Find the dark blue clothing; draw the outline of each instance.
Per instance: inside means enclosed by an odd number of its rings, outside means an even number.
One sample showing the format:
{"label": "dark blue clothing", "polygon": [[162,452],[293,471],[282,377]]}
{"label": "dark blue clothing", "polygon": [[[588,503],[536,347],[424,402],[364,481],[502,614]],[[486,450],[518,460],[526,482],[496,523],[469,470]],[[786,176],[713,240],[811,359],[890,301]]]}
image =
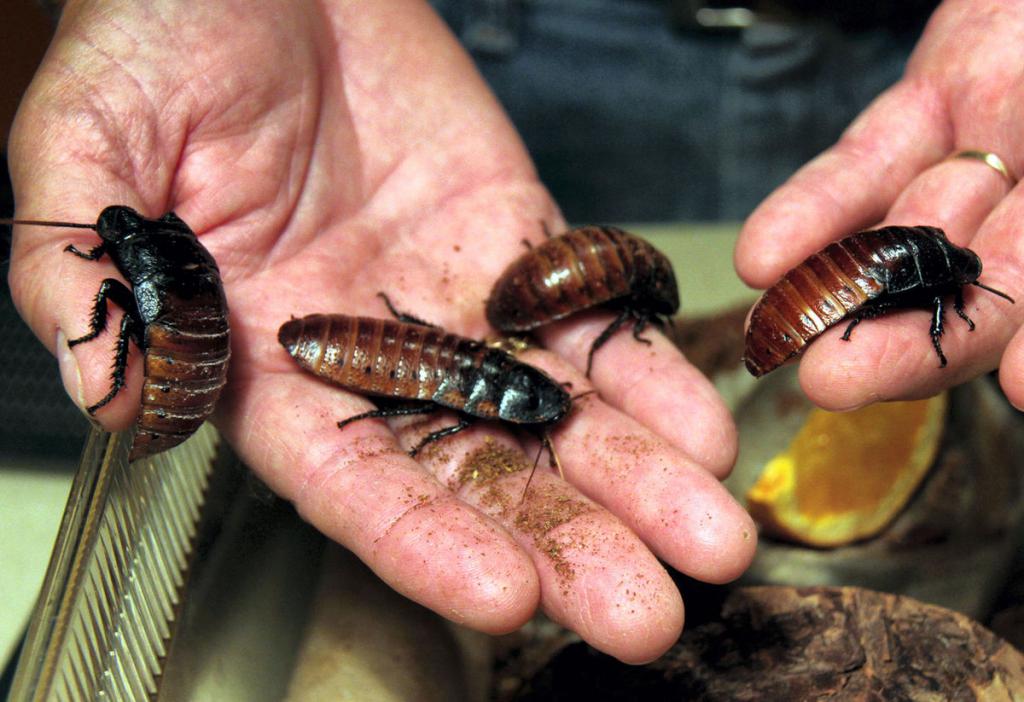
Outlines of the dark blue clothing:
{"label": "dark blue clothing", "polygon": [[901,32],[876,27],[847,32],[823,18],[756,22],[742,30],[719,32],[680,30],[668,20],[667,3],[650,0],[435,0],[434,4],[466,46],[523,137],[544,181],[570,221],[740,220],[770,192],[809,159],[829,146],[872,99],[899,78],[925,18]]}

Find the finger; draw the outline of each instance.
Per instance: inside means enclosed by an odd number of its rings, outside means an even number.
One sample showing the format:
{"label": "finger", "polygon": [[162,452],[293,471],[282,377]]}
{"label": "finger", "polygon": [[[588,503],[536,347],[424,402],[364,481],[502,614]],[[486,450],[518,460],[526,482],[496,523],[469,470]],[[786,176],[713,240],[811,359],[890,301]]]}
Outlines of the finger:
{"label": "finger", "polygon": [[854,122],[836,145],[806,165],[762,203],[744,224],[734,255],[737,272],[751,286],[763,288],[772,284],[789,269],[830,242],[879,221],[906,186],[920,173],[946,156],[952,149],[952,134],[938,97],[925,82],[903,82],[882,95]]}
{"label": "finger", "polygon": [[999,371],[999,381],[1007,398],[1013,406],[1019,410],[1024,410],[1024,328],[1020,328],[1016,333],[1006,348],[1000,362]]}
{"label": "finger", "polygon": [[972,248],[984,262],[980,282],[1007,293],[1019,302],[1015,305],[973,285],[964,287],[965,312],[977,324],[974,331],[947,306],[945,333],[941,338],[941,346],[950,364],[942,369],[929,337],[930,314],[922,311],[899,312],[880,319],[868,320],[857,326],[849,342],[840,341],[840,328],[830,330],[810,346],[801,363],[800,382],[810,399],[826,409],[837,410],[853,409],[875,401],[925,397],[973,378],[995,367],[1005,346],[1024,320],[1024,309],[1019,301],[1024,288],[1020,283],[1024,260],[1024,247],[1014,233],[1019,218],[1024,215],[1024,197],[1016,189],[998,204],[985,221],[972,241]]}
{"label": "finger", "polygon": [[[734,422],[723,401],[708,379],[687,362],[677,347],[656,329],[649,328],[642,332],[642,337],[651,343],[646,344],[634,338],[627,323],[595,352],[590,381],[604,400],[683,451],[691,460],[720,478],[726,477],[734,464],[738,444]],[[578,369],[585,369],[593,342],[614,318],[603,312],[590,312],[547,326],[538,333],[545,346],[567,359]]]}
{"label": "finger", "polygon": [[1018,185],[994,210],[972,242],[972,246],[982,260],[984,267],[980,279],[987,285],[1005,292],[1015,299],[1015,305],[1004,304],[997,307],[998,316],[994,318],[991,343],[996,350],[1002,342],[1006,345],[1000,358],[999,372],[1000,382],[1010,401],[1018,408],[1024,407],[1024,373],[1020,373],[1022,362],[1022,331],[1024,323],[1024,262],[1024,240],[1019,235],[1019,218],[1024,215],[1024,193]]}
{"label": "finger", "polygon": [[[81,409],[95,405],[114,388],[114,363],[124,310],[108,299],[106,314],[98,318],[105,328],[95,338],[70,346],[69,341],[77,340],[93,331],[91,320],[103,279],[124,280],[107,255],[96,261],[83,260],[64,250],[72,243],[78,250],[87,251],[100,244],[100,239],[88,230],[16,225],[13,232],[9,281],[12,298],[21,316],[51,353],[56,355],[64,387],[72,401]],[[134,342],[127,340],[129,347],[124,386],[109,403],[96,411],[95,416],[108,430],[120,430],[130,426],[138,412],[142,382],[141,354]],[[105,192],[101,186],[87,194],[67,193],[49,206],[18,206],[18,218],[93,223],[103,207],[96,202],[96,195]],[[34,199],[28,194],[23,200],[31,203]]]}
{"label": "finger", "polygon": [[[542,605],[547,616],[573,630],[594,647],[628,663],[645,663],[664,653],[678,638],[683,624],[683,604],[672,579],[638,537],[608,511],[580,494],[543,464],[534,472],[534,461],[489,422],[456,437],[444,439],[423,454],[424,463],[462,499],[481,510],[510,532],[532,559],[540,580]],[[410,432],[407,442],[413,442],[427,428],[422,426]],[[446,422],[429,422],[431,430]]]}
{"label": "finger", "polygon": [[374,420],[356,422],[339,431],[335,422],[364,410],[369,403],[296,371],[262,372],[253,377],[240,370],[232,378],[218,408],[221,428],[242,459],[277,493],[294,502],[299,513],[323,533],[351,550],[395,590],[458,623],[490,633],[508,632],[522,625],[534,612],[539,599],[539,584],[532,562],[511,537],[486,516],[462,502],[401,450],[384,421]]}
{"label": "finger", "polygon": [[801,363],[799,378],[802,389],[812,402],[829,411],[849,411],[875,402],[899,399],[922,399],[969,380],[993,367],[998,354],[977,359],[971,352],[998,343],[991,337],[995,329],[978,310],[992,305],[981,297],[984,293],[967,291],[966,311],[978,325],[974,333],[969,333],[967,325],[951,313],[947,313],[946,331],[941,340],[942,349],[949,362],[942,368],[929,336],[930,314],[919,310],[896,312],[884,318],[868,320],[858,325],[848,341],[841,341],[842,328],[833,328],[812,344]]}
{"label": "finger", "polygon": [[[9,140],[9,162],[18,218],[93,223],[105,206],[124,203],[145,213],[162,204],[146,200],[140,189],[117,173],[131,170],[128,154],[133,146],[126,137],[110,138],[100,108],[79,91],[86,90],[79,75],[54,70],[60,50],[53,49],[21,103]],[[96,234],[87,230],[29,226],[14,227],[9,278],[12,298],[22,317],[45,346],[56,355],[66,391],[80,409],[96,403],[111,390],[111,369],[122,311],[111,303],[106,331],[93,340],[69,348],[67,342],[88,332],[90,315],[96,294],[104,277],[123,280],[107,255],[97,261],[86,261],[63,251],[71,243],[84,252],[99,244]],[[141,389],[141,355],[132,344],[126,372],[126,386],[94,416],[109,430],[120,430],[131,424],[138,412]],[[166,192],[157,186],[152,192]]]}
{"label": "finger", "polygon": [[950,158],[926,170],[911,182],[895,201],[882,225],[895,224],[912,226],[921,224],[941,227],[954,244],[968,246],[979,228],[996,206],[1007,196],[1009,189],[1006,178],[994,169],[975,159]]}
{"label": "finger", "polygon": [[[748,514],[709,471],[636,420],[591,394],[575,401],[571,419],[553,427],[552,436],[567,479],[583,493],[604,506],[641,537],[652,551],[679,571],[706,582],[726,582],[739,576],[749,566],[756,544],[756,531]],[[550,353],[534,351],[523,356],[555,377],[572,382],[574,389],[586,387],[586,380],[565,361]],[[674,418],[683,425],[702,426],[700,417],[683,402]]]}

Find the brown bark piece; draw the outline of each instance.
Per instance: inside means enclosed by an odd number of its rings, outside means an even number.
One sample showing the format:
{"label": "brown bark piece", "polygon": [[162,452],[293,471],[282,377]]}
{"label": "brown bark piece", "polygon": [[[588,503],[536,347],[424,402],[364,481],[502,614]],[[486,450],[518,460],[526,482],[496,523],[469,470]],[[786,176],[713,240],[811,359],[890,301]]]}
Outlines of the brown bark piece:
{"label": "brown bark piece", "polygon": [[904,597],[855,588],[752,587],[735,589],[723,602],[719,617],[687,630],[677,644],[662,658],[644,667],[625,666],[579,643],[565,648],[520,692],[519,700],[578,698],[606,700],[637,699],[749,701],[807,700],[1024,701],[1024,654],[974,621],[958,613]]}

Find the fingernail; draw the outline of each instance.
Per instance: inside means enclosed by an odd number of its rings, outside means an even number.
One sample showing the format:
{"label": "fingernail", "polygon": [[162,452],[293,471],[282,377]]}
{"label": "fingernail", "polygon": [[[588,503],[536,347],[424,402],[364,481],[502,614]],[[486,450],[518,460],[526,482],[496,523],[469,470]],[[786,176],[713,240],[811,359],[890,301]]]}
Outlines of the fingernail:
{"label": "fingernail", "polygon": [[83,414],[91,419],[85,409],[86,404],[84,399],[82,377],[76,357],[68,345],[66,337],[63,331],[58,328],[56,340],[56,351],[60,374],[64,387],[70,398]]}

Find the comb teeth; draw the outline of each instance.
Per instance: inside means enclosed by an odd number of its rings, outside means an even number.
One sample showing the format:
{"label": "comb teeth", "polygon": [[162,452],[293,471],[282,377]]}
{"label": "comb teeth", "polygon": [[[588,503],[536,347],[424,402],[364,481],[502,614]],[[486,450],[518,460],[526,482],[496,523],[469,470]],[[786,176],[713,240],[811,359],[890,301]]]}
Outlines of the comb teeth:
{"label": "comb teeth", "polygon": [[128,465],[127,457],[132,436],[110,436],[94,430],[72,489],[54,551],[12,688],[11,700],[55,699],[72,701],[98,699],[126,700],[147,699],[155,696],[192,550],[217,448],[217,433],[207,424],[189,440],[172,451]]}

